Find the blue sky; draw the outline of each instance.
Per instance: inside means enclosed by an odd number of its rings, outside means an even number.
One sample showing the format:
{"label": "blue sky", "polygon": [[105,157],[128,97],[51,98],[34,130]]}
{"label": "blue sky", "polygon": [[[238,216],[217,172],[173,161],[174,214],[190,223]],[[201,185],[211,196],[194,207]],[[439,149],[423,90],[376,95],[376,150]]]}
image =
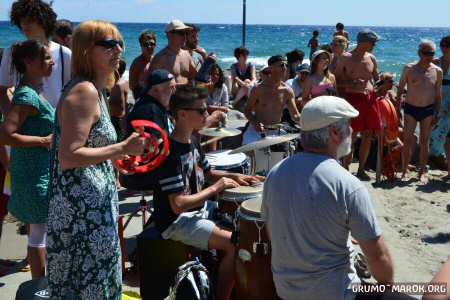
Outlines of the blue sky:
{"label": "blue sky", "polygon": [[[442,27],[450,27],[450,0],[379,0],[375,1],[355,0],[323,0],[319,1],[309,0],[247,0],[247,24],[283,24],[306,25],[333,25],[337,22],[342,22],[346,25]],[[205,23],[242,23],[242,0],[94,0],[54,0],[53,7],[59,18],[65,18],[75,21],[81,21],[89,19],[102,19],[114,22],[132,22],[165,23],[174,18],[178,18],[186,22]],[[15,0],[0,0],[0,20],[7,20],[11,4]]]}

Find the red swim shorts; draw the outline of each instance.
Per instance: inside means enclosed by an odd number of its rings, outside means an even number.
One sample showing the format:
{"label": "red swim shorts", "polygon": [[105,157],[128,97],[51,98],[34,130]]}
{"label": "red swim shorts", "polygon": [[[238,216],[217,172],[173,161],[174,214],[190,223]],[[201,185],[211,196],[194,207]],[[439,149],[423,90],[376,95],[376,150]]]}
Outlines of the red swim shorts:
{"label": "red swim shorts", "polygon": [[371,94],[357,93],[353,93],[345,92],[345,98],[353,107],[359,111],[359,116],[351,120],[351,126],[353,131],[357,132],[365,130],[380,130],[382,125],[381,117],[378,103],[374,92],[369,93]]}

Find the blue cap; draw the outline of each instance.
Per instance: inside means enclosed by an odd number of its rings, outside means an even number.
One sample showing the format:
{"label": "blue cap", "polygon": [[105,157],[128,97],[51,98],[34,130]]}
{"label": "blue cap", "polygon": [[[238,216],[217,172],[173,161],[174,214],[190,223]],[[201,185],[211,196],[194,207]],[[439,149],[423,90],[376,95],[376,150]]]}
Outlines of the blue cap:
{"label": "blue cap", "polygon": [[145,87],[142,93],[142,94],[146,94],[151,88],[152,86],[160,84],[171,80],[175,78],[173,75],[166,70],[161,69],[155,70],[148,74],[147,78],[146,76]]}
{"label": "blue cap", "polygon": [[309,64],[305,63],[300,65],[299,65],[295,67],[295,72],[305,72],[310,73],[310,68]]}

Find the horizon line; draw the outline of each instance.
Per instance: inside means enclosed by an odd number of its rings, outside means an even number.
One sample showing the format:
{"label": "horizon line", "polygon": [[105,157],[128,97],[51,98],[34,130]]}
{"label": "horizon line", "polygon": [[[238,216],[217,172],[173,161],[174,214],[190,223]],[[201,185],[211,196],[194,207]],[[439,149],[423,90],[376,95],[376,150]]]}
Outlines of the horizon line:
{"label": "horizon line", "polygon": [[[378,25],[345,25],[346,28],[351,27],[365,27],[363,26],[372,27],[376,27],[387,28],[391,27],[398,28],[441,28],[450,29],[450,27],[438,26],[422,26],[400,25],[382,25],[384,26]],[[280,24],[258,23],[248,23],[245,25],[255,25],[278,26],[326,26],[335,27],[335,25],[325,24]],[[140,22],[118,21],[107,21],[116,24],[166,24],[168,23],[156,22]],[[192,22],[188,21],[187,23],[192,23],[202,25],[242,25],[242,23],[220,23],[204,22],[206,23],[198,22]],[[84,20],[82,21],[70,21],[76,23],[81,23],[88,20]],[[0,20],[0,22],[10,22],[10,20]]]}

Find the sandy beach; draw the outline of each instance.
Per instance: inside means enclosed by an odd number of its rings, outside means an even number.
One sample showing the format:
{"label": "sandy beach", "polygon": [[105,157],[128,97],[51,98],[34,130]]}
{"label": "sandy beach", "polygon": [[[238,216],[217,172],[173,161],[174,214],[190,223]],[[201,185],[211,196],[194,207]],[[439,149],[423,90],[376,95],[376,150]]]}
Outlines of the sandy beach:
{"label": "sandy beach", "polygon": [[[450,255],[450,198],[448,194],[450,187],[450,182],[444,183],[438,179],[445,174],[441,170],[429,170],[430,182],[426,185],[420,184],[415,178],[416,174],[412,172],[410,181],[406,183],[397,182],[393,183],[383,182],[379,184],[375,184],[375,172],[368,172],[373,180],[364,183],[370,194],[375,212],[394,263],[395,277],[395,282],[428,282]],[[9,217],[4,225],[4,232],[0,246],[0,258],[20,261],[26,256],[26,237],[16,234],[17,222],[12,222],[13,218]],[[13,268],[6,276],[0,277],[0,291],[1,299],[9,300],[14,299],[18,286],[23,282],[32,278],[30,272],[22,273]],[[127,196],[121,190],[119,207],[121,215],[129,215],[138,205],[139,198],[137,194]],[[125,232],[126,243],[131,243],[133,236],[140,232],[141,216],[136,216]],[[137,276],[131,273],[125,277],[123,284],[123,290],[140,292]],[[351,164],[351,171],[356,172],[357,164]],[[129,252],[130,244],[125,246]],[[151,196],[145,197],[150,200]]]}

